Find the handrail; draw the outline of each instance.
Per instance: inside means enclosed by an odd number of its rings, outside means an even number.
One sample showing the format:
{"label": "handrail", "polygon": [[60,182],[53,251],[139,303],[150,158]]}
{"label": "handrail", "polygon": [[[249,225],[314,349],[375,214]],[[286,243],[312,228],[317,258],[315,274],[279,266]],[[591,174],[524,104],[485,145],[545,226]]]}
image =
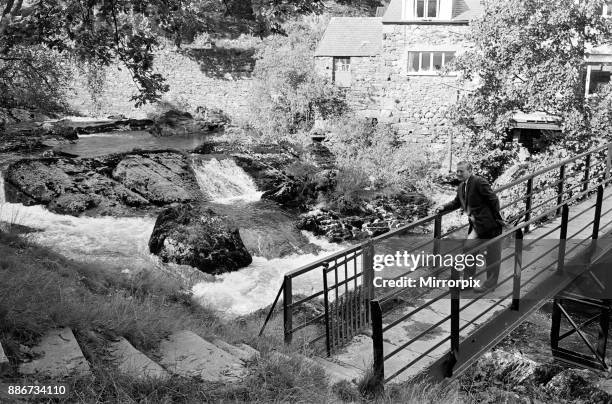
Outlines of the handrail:
{"label": "handrail", "polygon": [[[513,226],[503,234],[477,248],[483,248],[516,231],[529,232],[529,225],[534,225],[555,213],[559,214],[561,207],[566,204],[572,203],[593,191],[593,187],[588,187],[591,182],[601,182],[601,177],[596,167],[602,163],[606,174],[604,182],[610,181],[610,156],[600,158],[598,154],[605,150],[612,151],[612,142],[595,148],[525,175],[520,178],[493,190],[497,194],[522,184],[527,184],[528,193],[505,205],[503,209],[515,206],[511,211]],[[418,228],[434,226],[433,239],[419,243],[424,246],[429,244],[436,241],[464,229],[466,224],[442,234],[440,222],[442,218],[454,211],[447,211],[439,214],[432,214],[383,234],[346,248],[286,273],[284,281],[269,312],[260,334],[261,335],[273,312],[281,294],[285,293],[285,342],[291,342],[291,336],[294,329],[292,322],[292,311],[294,307],[322,295],[327,298],[327,293],[334,290],[335,298],[339,298],[341,286],[348,288],[349,282],[363,276],[363,283],[368,279],[363,272],[357,273],[357,256],[363,256],[363,251],[369,244],[378,243]],[[328,272],[334,271],[335,276],[329,285],[324,285],[323,289],[295,302],[292,301],[292,284],[295,278],[313,271],[320,271],[323,267],[323,277]],[[535,184],[534,178],[550,172],[561,167],[560,176]],[[346,271],[346,265],[354,266],[353,276],[342,281],[337,275],[343,265]],[[556,195],[543,201],[538,199],[534,208],[530,205],[546,189],[557,189]],[[517,214],[514,210],[522,201],[526,207]],[[547,205],[554,203],[557,198],[557,205],[549,210]],[[572,180],[571,187],[564,187],[568,180]],[[332,317],[333,313],[326,313],[325,321],[329,322],[327,315]],[[584,172],[583,180],[578,176]],[[586,157],[583,165],[580,160]],[[533,212],[537,217],[531,217]],[[295,329],[302,328],[298,325]],[[576,185],[573,181],[579,181]],[[597,171],[597,175],[592,174]]]}
{"label": "handrail", "polygon": [[[488,240],[471,249],[466,253],[473,253],[499,242],[505,238],[515,235],[515,250],[510,256],[502,257],[493,264],[496,265],[514,257],[514,273],[501,282],[506,283],[514,278],[514,289],[504,299],[513,297],[511,310],[519,310],[521,285],[526,285],[540,275],[552,265],[561,264],[578,245],[566,252],[565,241],[559,245],[559,258],[526,280],[521,281],[520,273],[554,250],[554,248],[532,260],[524,266],[522,262],[523,240],[523,232],[528,232],[529,226],[548,218],[553,214],[563,211],[561,224],[531,242],[539,240],[555,231],[561,229],[560,241],[572,239],[586,229],[593,227],[592,239],[596,239],[599,232],[604,188],[612,181],[610,169],[611,165],[612,142],[531,173],[495,190],[496,194],[526,182],[528,191],[526,195],[508,204],[504,208],[525,200],[525,209],[513,215],[519,219],[509,229],[505,229],[499,236]],[[455,287],[441,293],[426,303],[422,304],[383,326],[381,304],[389,294],[376,299],[371,302],[374,350],[374,363],[373,368],[375,381],[380,387],[422,359],[431,351],[449,340],[451,344],[450,358],[448,364],[451,373],[459,354],[460,340],[459,332],[500,304],[500,300],[463,326],[459,325],[460,313],[477,300],[463,307],[459,307],[460,290]],[[436,323],[385,355],[383,353],[383,334],[449,294],[451,295],[451,312]],[[384,362],[409,346],[446,321],[452,322],[450,335],[428,350],[417,357],[387,378],[384,373]],[[567,231],[567,223],[593,210],[595,208],[595,218],[568,238]],[[569,217],[569,205],[582,200],[596,190],[597,202]],[[560,179],[551,184],[546,180],[534,189],[534,178],[561,167]],[[558,189],[555,197],[539,200],[537,206],[532,207],[533,198],[552,188]],[[566,166],[586,157],[585,167],[580,166],[570,175],[566,176]],[[568,188],[564,186],[568,179],[574,179],[579,182]],[[602,165],[603,172],[593,175],[596,167]],[[609,155],[600,157],[596,154],[606,149]],[[488,263],[486,268],[474,275],[484,274],[492,263]],[[456,279],[454,269],[451,279]],[[584,174],[584,179],[579,177],[580,172]],[[432,220],[431,216],[422,220]],[[557,204],[551,204],[556,198]],[[530,217],[533,212],[536,216]]]}

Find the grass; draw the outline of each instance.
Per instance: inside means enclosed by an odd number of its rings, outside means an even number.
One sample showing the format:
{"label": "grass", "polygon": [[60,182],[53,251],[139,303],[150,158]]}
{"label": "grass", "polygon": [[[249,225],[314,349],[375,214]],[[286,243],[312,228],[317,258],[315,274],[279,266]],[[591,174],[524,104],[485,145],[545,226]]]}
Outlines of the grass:
{"label": "grass", "polygon": [[304,366],[301,360],[291,357],[285,358],[263,354],[260,358],[247,364],[248,376],[239,384],[228,384],[204,382],[196,378],[173,377],[165,381],[138,380],[127,376],[117,375],[111,368],[96,367],[92,378],[76,378],[67,380],[71,393],[67,401],[74,402],[119,403],[164,403],[168,402],[193,403],[210,402],[214,403],[235,402],[271,403],[275,402],[298,403],[314,403],[331,401],[330,392],[327,385],[327,377],[321,368]]}
{"label": "grass", "polygon": [[[459,392],[455,385],[447,387],[440,385],[434,385],[424,380],[417,378],[408,382],[399,384],[390,384],[386,386],[384,390],[379,389],[373,371],[368,371],[358,382],[357,387],[358,395],[369,402],[380,403],[408,403],[431,404],[455,404],[465,402],[459,398]],[[348,395],[345,389],[343,394]]]}
{"label": "grass", "polygon": [[[347,382],[331,386],[323,368],[305,361],[297,352],[310,355],[305,341],[320,331],[311,329],[295,336],[291,347],[282,343],[282,316],[274,316],[265,335],[257,337],[267,310],[261,310],[248,316],[232,320],[223,320],[214,312],[193,302],[183,283],[165,273],[144,272],[132,278],[125,277],[100,266],[75,262],[59,255],[47,248],[36,246],[16,235],[0,231],[0,340],[14,367],[3,380],[20,380],[15,368],[23,354],[20,345],[33,346],[48,329],[71,326],[92,369],[92,375],[87,377],[72,377],[64,380],[70,387],[69,402],[101,403],[176,403],[227,402],[283,403],[372,402],[448,403],[436,389],[407,387],[391,388],[376,396]],[[246,364],[249,374],[239,383],[225,384],[175,376],[165,381],[143,381],[117,373],[104,353],[110,337],[123,336],[137,348],[153,357],[160,341],[175,331],[190,330],[209,340],[216,338],[232,343],[246,342],[257,348],[262,355]],[[272,353],[276,349],[283,351],[285,355]]]}

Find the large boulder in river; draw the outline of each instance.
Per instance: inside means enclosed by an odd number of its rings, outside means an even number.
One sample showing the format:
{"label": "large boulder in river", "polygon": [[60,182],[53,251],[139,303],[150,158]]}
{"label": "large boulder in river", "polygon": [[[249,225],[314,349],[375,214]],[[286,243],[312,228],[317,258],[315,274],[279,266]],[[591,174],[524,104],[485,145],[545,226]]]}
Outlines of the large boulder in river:
{"label": "large boulder in river", "polygon": [[183,203],[195,200],[198,196],[199,189],[188,159],[181,154],[172,152],[134,154],[125,156],[117,165],[112,174],[113,178],[129,189],[137,193],[156,205],[163,205],[177,202]]}
{"label": "large boulder in river", "polygon": [[251,264],[252,258],[241,240],[238,229],[231,226],[222,218],[216,215],[212,210],[188,205],[178,205],[164,210],[157,218],[149,243],[149,248],[152,253],[159,256],[164,262],[168,262],[195,267],[206,273],[217,274],[238,270]]}

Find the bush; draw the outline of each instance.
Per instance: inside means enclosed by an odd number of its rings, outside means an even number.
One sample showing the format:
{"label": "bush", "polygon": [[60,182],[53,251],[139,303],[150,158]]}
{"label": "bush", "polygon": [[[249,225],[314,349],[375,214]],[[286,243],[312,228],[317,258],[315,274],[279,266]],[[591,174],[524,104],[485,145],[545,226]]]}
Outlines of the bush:
{"label": "bush", "polygon": [[275,140],[287,138],[295,140],[297,134],[311,129],[316,118],[324,119],[340,115],[347,109],[342,92],[330,83],[316,74],[314,64],[314,51],[323,31],[323,25],[319,22],[313,25],[302,22],[288,26],[288,36],[275,35],[266,39],[256,55],[256,62],[254,70],[254,83],[250,102],[251,110],[250,125],[261,133],[264,139]]}
{"label": "bush", "polygon": [[459,151],[459,160],[466,160],[473,164],[475,173],[485,178],[492,183],[517,159],[519,150],[519,144],[509,141],[507,137],[487,130],[478,130],[480,131],[468,133],[468,138],[464,148]]}
{"label": "bush", "polygon": [[[575,154],[560,146],[551,146],[548,150],[534,156],[529,163],[516,164],[503,176],[499,180],[496,185],[502,186],[529,174],[567,159]],[[557,186],[560,170],[555,169],[536,177],[533,182],[532,219],[553,209],[557,204]],[[581,159],[576,162],[566,166],[564,181],[564,188],[563,201],[567,200],[579,195],[582,191],[581,183],[584,179],[585,159]],[[504,209],[503,213],[506,218],[510,220],[518,219],[518,214],[524,210],[525,206],[523,197],[527,194],[526,184],[522,183],[504,191],[499,195],[502,206],[518,200],[519,201]],[[591,160],[589,188],[603,179],[606,164],[604,151]],[[555,216],[556,212],[554,211],[547,214],[542,221]]]}
{"label": "bush", "polygon": [[381,190],[387,188],[395,190],[411,190],[418,189],[425,185],[429,172],[433,166],[431,152],[418,144],[403,142],[399,137],[390,127],[382,124],[372,125],[369,121],[348,115],[333,125],[329,139],[330,148],[336,157],[339,170],[336,193],[340,195],[347,194],[359,193],[365,190]]}

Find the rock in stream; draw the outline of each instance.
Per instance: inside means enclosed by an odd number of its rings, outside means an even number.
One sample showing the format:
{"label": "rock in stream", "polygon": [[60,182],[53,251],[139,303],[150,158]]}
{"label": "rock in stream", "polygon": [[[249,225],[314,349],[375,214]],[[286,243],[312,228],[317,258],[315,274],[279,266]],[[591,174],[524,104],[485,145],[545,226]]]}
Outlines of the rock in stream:
{"label": "rock in stream", "polygon": [[152,253],[158,255],[164,262],[168,262],[195,267],[206,273],[217,274],[238,270],[251,264],[252,258],[248,252],[240,236],[238,229],[232,226],[223,218],[217,215],[211,210],[187,204],[167,208],[158,217],[149,242],[149,248]]}

